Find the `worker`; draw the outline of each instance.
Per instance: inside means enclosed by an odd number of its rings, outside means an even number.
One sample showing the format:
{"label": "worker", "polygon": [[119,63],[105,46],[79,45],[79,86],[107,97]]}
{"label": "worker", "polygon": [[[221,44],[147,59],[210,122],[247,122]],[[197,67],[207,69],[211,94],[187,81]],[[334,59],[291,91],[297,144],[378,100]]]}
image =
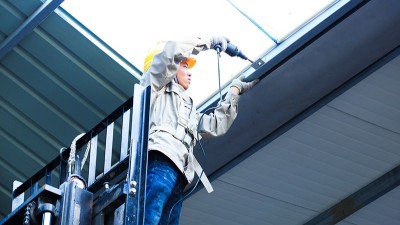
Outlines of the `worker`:
{"label": "worker", "polygon": [[242,78],[238,78],[233,81],[228,92],[223,100],[213,112],[202,117],[193,104],[192,100],[185,92],[190,86],[192,73],[188,70],[195,65],[196,60],[193,56],[204,50],[213,49],[218,45],[221,51],[225,51],[229,40],[224,37],[217,36],[209,38],[190,38],[178,41],[160,42],[150,51],[144,62],[144,73],[140,84],[146,86],[151,85],[151,95],[148,151],[148,164],[146,185],[145,224],[155,225],[160,224],[178,224],[182,205],[183,192],[186,186],[193,181],[195,172],[200,178],[207,191],[212,192],[212,187],[193,154],[193,150],[197,137],[203,138],[219,136],[227,132],[237,115],[240,95],[253,87],[257,81],[244,82]]}

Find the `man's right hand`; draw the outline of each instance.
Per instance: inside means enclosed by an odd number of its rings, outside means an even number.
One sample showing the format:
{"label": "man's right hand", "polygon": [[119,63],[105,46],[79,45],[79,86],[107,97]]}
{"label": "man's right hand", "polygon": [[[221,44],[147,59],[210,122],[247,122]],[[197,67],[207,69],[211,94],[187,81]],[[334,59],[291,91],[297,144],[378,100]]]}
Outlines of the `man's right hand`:
{"label": "man's right hand", "polygon": [[210,44],[211,42],[210,49],[215,49],[217,45],[219,47],[221,52],[224,52],[227,48],[228,42],[229,44],[229,39],[225,37],[221,36],[214,36],[210,38]]}

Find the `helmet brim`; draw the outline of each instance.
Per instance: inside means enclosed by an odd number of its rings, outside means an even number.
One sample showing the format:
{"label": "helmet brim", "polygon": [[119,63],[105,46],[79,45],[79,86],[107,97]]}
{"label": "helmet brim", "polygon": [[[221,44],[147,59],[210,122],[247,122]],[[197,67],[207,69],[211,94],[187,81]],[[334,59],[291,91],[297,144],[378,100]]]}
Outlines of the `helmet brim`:
{"label": "helmet brim", "polygon": [[196,63],[196,59],[191,57],[190,57],[188,58],[187,58],[181,61],[183,62],[180,63],[187,63],[188,65],[188,67],[189,69],[193,67]]}

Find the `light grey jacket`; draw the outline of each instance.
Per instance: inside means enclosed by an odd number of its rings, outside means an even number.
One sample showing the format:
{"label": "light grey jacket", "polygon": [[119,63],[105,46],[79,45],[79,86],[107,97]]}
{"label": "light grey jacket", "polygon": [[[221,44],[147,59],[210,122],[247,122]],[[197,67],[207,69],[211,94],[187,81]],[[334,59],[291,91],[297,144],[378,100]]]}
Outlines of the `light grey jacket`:
{"label": "light grey jacket", "polygon": [[200,138],[214,137],[226,133],[237,116],[238,104],[240,96],[229,92],[226,95],[224,99],[212,113],[203,116],[198,129],[197,128],[199,120],[201,116],[196,110],[191,98],[186,94],[184,89],[174,79],[181,60],[191,55],[210,48],[210,41],[198,38],[177,41],[170,41],[166,43],[162,52],[154,56],[152,64],[148,70],[143,74],[141,84],[145,86],[151,85],[152,90],[151,97],[151,107],[149,141],[148,146],[149,150],[156,150],[161,152],[171,159],[179,169],[185,176],[190,184],[193,180],[197,162],[193,155],[193,150],[197,137],[197,129],[199,133]]}

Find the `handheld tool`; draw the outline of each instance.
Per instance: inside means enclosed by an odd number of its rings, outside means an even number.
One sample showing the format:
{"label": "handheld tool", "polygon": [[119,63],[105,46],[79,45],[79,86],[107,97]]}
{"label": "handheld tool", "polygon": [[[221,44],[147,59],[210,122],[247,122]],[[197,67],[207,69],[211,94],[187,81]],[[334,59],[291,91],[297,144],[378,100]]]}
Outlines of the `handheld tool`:
{"label": "handheld tool", "polygon": [[[227,44],[227,49],[226,47],[225,53],[232,57],[239,57],[245,60],[249,60],[252,64],[254,62],[248,58],[242,51],[238,49],[238,47],[234,45],[229,42]],[[219,52],[221,51],[221,46],[217,45],[213,48]]]}

